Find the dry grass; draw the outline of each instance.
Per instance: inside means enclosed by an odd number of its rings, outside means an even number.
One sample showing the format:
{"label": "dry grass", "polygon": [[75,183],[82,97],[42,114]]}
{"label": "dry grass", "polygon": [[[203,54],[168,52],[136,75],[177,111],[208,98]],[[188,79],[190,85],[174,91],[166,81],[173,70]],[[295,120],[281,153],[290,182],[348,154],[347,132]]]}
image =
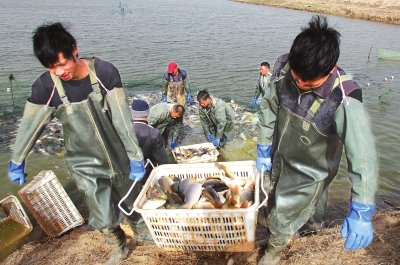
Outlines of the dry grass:
{"label": "dry grass", "polygon": [[[388,211],[375,214],[373,220],[375,237],[371,245],[364,249],[350,251],[343,249],[344,239],[340,238],[340,227],[328,228],[317,234],[295,239],[285,251],[280,264],[353,264],[400,264],[400,244],[398,238],[400,238],[400,211]],[[84,225],[57,239],[49,239],[43,242],[27,244],[12,253],[2,264],[6,265],[29,264],[102,264],[108,259],[110,251],[99,231],[88,231]],[[135,264],[196,265],[225,265],[231,257],[235,264],[252,265],[262,256],[263,252],[260,248],[250,252],[231,253],[227,252],[194,252],[164,251],[149,243],[138,243],[130,237],[128,244],[130,251],[127,259],[119,264]],[[128,238],[132,234],[127,232]]]}

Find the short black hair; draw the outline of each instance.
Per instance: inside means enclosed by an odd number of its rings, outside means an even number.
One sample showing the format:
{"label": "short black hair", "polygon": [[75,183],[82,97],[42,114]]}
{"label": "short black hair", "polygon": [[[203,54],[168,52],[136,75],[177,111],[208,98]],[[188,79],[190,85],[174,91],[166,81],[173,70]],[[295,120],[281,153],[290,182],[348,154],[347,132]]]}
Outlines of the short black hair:
{"label": "short black hair", "polygon": [[185,108],[182,106],[184,105],[176,104],[171,108],[175,111],[173,112],[175,112],[180,115],[181,118],[183,116],[185,112]]}
{"label": "short black hair", "polygon": [[44,24],[36,29],[33,33],[33,38],[32,36],[34,54],[42,64],[44,66],[47,68],[54,66],[54,64],[58,62],[58,56],[60,52],[63,54],[64,58],[69,59],[76,60],[73,54],[74,48],[78,47],[75,39],[66,29],[60,22]]}
{"label": "short black hair", "polygon": [[205,89],[203,90],[198,92],[197,97],[197,101],[200,102],[200,100],[208,100],[206,99],[210,98],[210,96],[209,92]]}
{"label": "short black hair", "polygon": [[337,63],[340,55],[340,33],[334,29],[329,27],[325,16],[314,15],[309,23],[309,27],[303,28],[301,33],[297,35],[291,47],[289,55],[289,61],[290,67],[303,81],[312,80],[328,75]]}
{"label": "short black hair", "polygon": [[270,70],[270,64],[267,62],[263,62],[259,65],[261,66],[265,66],[269,68]]}

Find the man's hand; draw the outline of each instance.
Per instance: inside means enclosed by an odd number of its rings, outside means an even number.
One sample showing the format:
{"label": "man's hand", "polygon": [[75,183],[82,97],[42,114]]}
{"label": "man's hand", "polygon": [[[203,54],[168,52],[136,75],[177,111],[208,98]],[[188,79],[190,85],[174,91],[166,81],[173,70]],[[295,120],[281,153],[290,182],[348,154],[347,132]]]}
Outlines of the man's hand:
{"label": "man's hand", "polygon": [[254,97],[252,101],[252,107],[255,107],[257,103],[257,98]]}
{"label": "man's hand", "polygon": [[344,248],[351,250],[367,247],[372,241],[373,237],[373,230],[372,226],[371,217],[375,210],[375,206],[373,205],[364,204],[352,201],[350,204],[350,213],[346,218],[343,223],[342,228],[340,233],[342,238],[347,238],[345,243]]}
{"label": "man's hand", "polygon": [[146,170],[145,172],[144,164],[144,160],[138,161],[130,160],[130,173],[129,177],[131,180],[135,180],[140,181],[144,177]]}
{"label": "man's hand", "polygon": [[214,143],[213,143],[215,147],[219,148],[220,146],[220,138],[215,138],[214,141]]}
{"label": "man's hand", "polygon": [[192,95],[189,93],[187,93],[186,98],[187,102],[190,103],[192,102]]}
{"label": "man's hand", "polygon": [[213,140],[213,138],[212,134],[207,135],[206,137],[209,142],[212,142]]}
{"label": "man's hand", "polygon": [[167,97],[164,95],[162,95],[162,97],[161,101],[163,102],[167,102]]}
{"label": "man's hand", "polygon": [[176,147],[177,145],[176,141],[172,140],[171,144],[170,145],[171,150],[172,149]]}
{"label": "man's hand", "polygon": [[24,173],[25,161],[26,160],[24,160],[21,165],[14,164],[12,161],[10,161],[8,175],[12,182],[13,182],[22,186],[25,184],[26,180],[26,174]]}
{"label": "man's hand", "polygon": [[268,171],[271,170],[272,164],[270,153],[271,147],[271,145],[261,145],[259,144],[257,145],[258,155],[256,159],[256,166],[259,172],[260,172],[263,170],[263,166],[264,166],[264,170]]}

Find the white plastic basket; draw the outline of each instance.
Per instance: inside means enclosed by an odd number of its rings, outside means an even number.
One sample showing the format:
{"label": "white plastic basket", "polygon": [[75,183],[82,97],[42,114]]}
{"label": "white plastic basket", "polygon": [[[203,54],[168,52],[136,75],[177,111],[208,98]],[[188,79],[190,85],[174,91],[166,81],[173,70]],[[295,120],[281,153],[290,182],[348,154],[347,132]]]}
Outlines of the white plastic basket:
{"label": "white plastic basket", "polygon": [[186,165],[182,164],[169,164],[159,166],[154,168],[144,187],[140,193],[134,204],[134,210],[141,214],[150,232],[157,247],[165,249],[177,249],[201,251],[218,251],[241,252],[252,251],[255,247],[255,231],[257,220],[257,213],[259,202],[259,174],[255,174],[255,161],[237,161],[233,162],[220,162],[230,169],[238,177],[244,179],[249,177],[253,177],[255,182],[255,195],[254,204],[248,208],[230,209],[163,209],[145,210],[141,207],[146,200],[146,191],[155,185],[160,177],[170,175],[183,179],[192,177],[196,177],[198,181],[204,180],[208,177],[218,174],[225,175],[225,172],[217,167],[215,163],[202,163]]}
{"label": "white plastic basket", "polygon": [[46,234],[52,237],[55,237],[61,234],[84,223],[84,220],[64,189],[54,173],[50,170],[43,170],[28,184],[18,192],[18,193],[22,200]]}
{"label": "white plastic basket", "polygon": [[24,229],[16,229],[14,226],[15,231],[13,231],[13,236],[8,238],[0,238],[0,247],[4,247],[13,242],[32,231],[33,227],[28,216],[18,200],[14,195],[10,194],[9,196],[4,199],[0,201],[0,222],[6,221],[6,220],[10,219],[15,222],[21,224]]}
{"label": "white plastic basket", "polygon": [[193,158],[185,160],[179,160],[176,155],[174,150],[172,150],[172,153],[176,162],[179,164],[199,163],[210,162],[217,161],[217,156],[218,158],[219,153],[216,148],[212,143],[207,142],[205,143],[190,145],[175,147],[180,149],[181,150],[194,149],[198,149],[201,147],[205,148],[212,149],[214,154],[203,158]]}

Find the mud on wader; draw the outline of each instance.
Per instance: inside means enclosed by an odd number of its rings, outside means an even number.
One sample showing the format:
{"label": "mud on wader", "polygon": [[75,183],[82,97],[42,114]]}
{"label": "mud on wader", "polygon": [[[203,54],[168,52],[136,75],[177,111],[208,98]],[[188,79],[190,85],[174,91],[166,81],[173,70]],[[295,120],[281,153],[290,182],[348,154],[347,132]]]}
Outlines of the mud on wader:
{"label": "mud on wader", "polygon": [[[319,212],[315,210],[320,199],[328,189],[329,184],[337,174],[343,149],[343,144],[337,134],[326,134],[318,130],[312,121],[315,114],[323,102],[323,98],[317,97],[304,117],[297,115],[280,103],[275,128],[272,151],[273,157],[273,164],[270,175],[270,179],[266,179],[264,183],[270,186],[271,195],[269,197],[267,222],[270,233],[268,241],[268,247],[263,258],[259,264],[276,264],[279,260],[281,251],[286,247],[291,237],[312,217],[321,216],[321,211],[325,212],[325,206],[319,206]],[[283,78],[288,68],[288,64],[282,69],[280,77],[276,83],[276,91],[280,94],[282,85],[290,86],[293,81]],[[331,89],[337,88],[340,83],[350,79],[346,75],[338,76]],[[307,161],[313,161],[312,168]],[[326,203],[324,198],[321,203]]]}
{"label": "mud on wader", "polygon": [[174,102],[183,106],[186,104],[186,100],[184,87],[184,83],[179,73],[180,81],[176,82],[173,81],[173,76],[171,75],[169,76],[169,80],[167,90],[167,97],[168,97],[172,98]]}
{"label": "mud on wader", "polygon": [[[129,154],[136,156],[141,153],[138,146],[129,111],[125,113],[125,109],[129,110],[124,88],[115,88],[111,91],[107,90],[96,77],[93,59],[87,59],[86,63],[89,69],[89,73],[93,91],[85,101],[70,103],[59,78],[52,73],[51,76],[63,103],[56,111],[55,115],[63,125],[64,142],[66,149],[65,157],[68,168],[90,211],[89,225],[100,230],[106,241],[112,250],[111,257],[106,264],[114,264],[126,257],[128,250],[125,246],[125,234],[119,225],[125,216],[117,206],[119,201],[127,192],[132,182],[129,178],[130,162]],[[134,200],[140,192],[140,185],[136,185],[132,195],[124,204],[124,208],[132,209]],[[133,222],[137,221],[142,217],[137,213],[128,218]],[[100,83],[105,90],[100,90],[99,83]]]}

